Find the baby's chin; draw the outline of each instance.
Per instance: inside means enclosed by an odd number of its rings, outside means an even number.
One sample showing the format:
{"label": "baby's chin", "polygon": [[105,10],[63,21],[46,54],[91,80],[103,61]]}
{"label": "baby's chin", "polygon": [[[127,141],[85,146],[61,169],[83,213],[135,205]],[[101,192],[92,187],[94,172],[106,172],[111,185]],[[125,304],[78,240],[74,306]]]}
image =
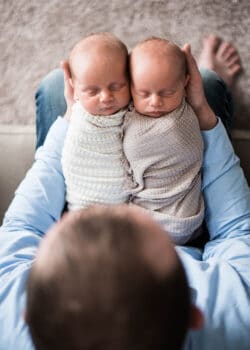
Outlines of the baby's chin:
{"label": "baby's chin", "polygon": [[112,107],[107,107],[100,109],[100,112],[99,110],[98,115],[109,116],[114,114],[121,110],[121,108],[117,108],[116,106],[110,106]]}
{"label": "baby's chin", "polygon": [[111,106],[109,107],[104,107],[97,110],[90,110],[86,108],[85,109],[87,112],[94,116],[110,116],[116,113],[122,109],[122,108],[115,106]]}
{"label": "baby's chin", "polygon": [[128,104],[124,105],[117,106],[110,105],[112,106],[104,107],[99,109],[97,114],[95,115],[109,116],[115,114],[120,111],[127,108],[128,106]]}
{"label": "baby's chin", "polygon": [[137,110],[138,113],[144,116],[150,117],[153,118],[159,118],[167,114],[172,112],[180,106],[176,106],[178,107],[171,108],[163,111],[162,110],[146,111],[141,110]]}
{"label": "baby's chin", "polygon": [[153,112],[147,113],[149,112],[145,113],[141,113],[144,115],[148,117],[155,118],[159,118],[166,114],[167,113],[169,112],[155,111],[157,112]]}
{"label": "baby's chin", "polygon": [[159,118],[163,116],[169,112],[165,111],[150,111],[136,110],[137,112],[138,113],[142,115],[142,116],[154,118]]}

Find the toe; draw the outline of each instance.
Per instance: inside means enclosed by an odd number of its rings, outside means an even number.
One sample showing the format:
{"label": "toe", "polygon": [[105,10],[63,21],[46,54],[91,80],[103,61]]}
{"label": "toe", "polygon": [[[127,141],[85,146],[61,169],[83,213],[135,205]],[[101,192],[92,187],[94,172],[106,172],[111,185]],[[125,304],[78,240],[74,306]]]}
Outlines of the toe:
{"label": "toe", "polygon": [[232,46],[228,48],[227,51],[226,50],[223,56],[224,57],[226,61],[230,59],[233,55],[237,54],[237,53],[236,49]]}
{"label": "toe", "polygon": [[221,40],[218,36],[211,34],[206,38],[206,45],[209,46],[209,47],[212,52],[216,52],[218,48],[221,41]]}
{"label": "toe", "polygon": [[229,68],[232,68],[235,64],[239,64],[240,63],[240,59],[238,55],[239,54],[234,54],[236,55],[232,55],[226,62],[226,66]]}
{"label": "toe", "polygon": [[225,53],[226,53],[231,46],[232,45],[228,42],[222,42],[218,49],[217,53],[218,57],[222,57],[224,58]]}
{"label": "toe", "polygon": [[241,64],[237,64],[235,65],[231,68],[229,69],[229,73],[231,77],[235,77],[241,70],[242,69],[240,65]]}

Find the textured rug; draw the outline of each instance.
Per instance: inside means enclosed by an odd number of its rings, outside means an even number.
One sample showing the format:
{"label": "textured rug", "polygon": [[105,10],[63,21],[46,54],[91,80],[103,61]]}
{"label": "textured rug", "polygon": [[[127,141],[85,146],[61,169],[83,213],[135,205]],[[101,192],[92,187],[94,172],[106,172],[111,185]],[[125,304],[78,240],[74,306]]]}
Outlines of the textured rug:
{"label": "textured rug", "polygon": [[69,50],[79,39],[90,32],[101,31],[112,31],[123,40],[130,47],[143,38],[150,35],[155,35],[167,37],[182,45],[186,42],[190,42],[196,57],[199,53],[203,37],[210,33],[214,33],[234,43],[238,49],[242,59],[244,70],[235,89],[237,104],[235,127],[239,128],[250,129],[249,107],[250,103],[250,46],[249,36],[250,20],[250,0],[178,0],[174,1],[112,0],[93,1],[79,0],[49,0],[43,3],[36,0],[0,0],[0,47],[1,53],[0,80],[0,122],[7,124],[17,123],[24,124],[32,124],[34,120],[34,92],[43,76],[52,69],[58,67],[61,59],[66,58]]}

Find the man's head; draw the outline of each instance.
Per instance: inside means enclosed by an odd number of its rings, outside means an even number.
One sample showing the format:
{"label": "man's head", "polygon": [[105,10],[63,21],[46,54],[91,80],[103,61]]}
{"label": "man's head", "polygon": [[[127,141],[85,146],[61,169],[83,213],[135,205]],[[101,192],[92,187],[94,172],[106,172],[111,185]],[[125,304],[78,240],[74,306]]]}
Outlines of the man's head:
{"label": "man's head", "polygon": [[27,309],[26,318],[35,345],[38,350],[62,349],[73,350],[83,349],[108,350],[112,349],[127,350],[133,349],[142,350],[153,350],[180,349],[191,320],[191,306],[188,285],[182,265],[169,238],[155,222],[144,214],[141,209],[130,208],[126,205],[105,207],[97,206],[67,214],[50,230],[42,243],[28,280],[27,289]]}
{"label": "man's head", "polygon": [[177,45],[167,40],[156,37],[151,37],[139,43],[132,51],[130,57],[131,90],[135,108],[141,114],[152,117],[160,117],[165,114],[174,110],[180,105],[185,94],[185,89],[188,79],[186,68],[186,64],[185,55]]}
{"label": "man's head", "polygon": [[88,112],[94,115],[111,115],[123,108],[129,103],[130,98],[127,61],[128,61],[128,52],[126,47],[120,40],[110,33],[97,33],[88,36],[76,44],[70,53],[69,58],[69,67],[71,75],[71,81],[74,91],[74,96]]}

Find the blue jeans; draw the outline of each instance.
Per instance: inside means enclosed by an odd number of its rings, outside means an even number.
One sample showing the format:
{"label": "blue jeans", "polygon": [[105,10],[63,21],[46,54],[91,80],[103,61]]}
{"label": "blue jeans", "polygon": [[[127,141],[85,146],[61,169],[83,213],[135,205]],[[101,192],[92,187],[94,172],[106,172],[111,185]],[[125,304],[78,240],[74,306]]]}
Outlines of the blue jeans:
{"label": "blue jeans", "polygon": [[[43,79],[35,95],[36,105],[36,120],[37,142],[36,146],[37,148],[42,145],[49,129],[58,116],[63,116],[66,111],[66,103],[64,97],[64,83],[62,69],[55,69]],[[202,69],[201,72],[205,92],[208,102],[215,114],[221,118],[229,134],[231,128],[233,113],[233,103],[231,94],[223,80],[214,72]]]}

